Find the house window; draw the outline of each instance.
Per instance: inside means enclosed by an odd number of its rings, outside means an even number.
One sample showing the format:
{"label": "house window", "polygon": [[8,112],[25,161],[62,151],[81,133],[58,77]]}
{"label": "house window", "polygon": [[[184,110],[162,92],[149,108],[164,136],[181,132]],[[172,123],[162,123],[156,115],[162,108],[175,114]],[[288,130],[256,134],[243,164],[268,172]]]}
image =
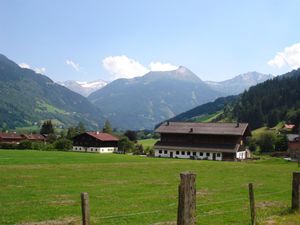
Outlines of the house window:
{"label": "house window", "polygon": [[165,149],[164,154],[167,154],[167,150],[166,151]]}
{"label": "house window", "polygon": [[190,152],[188,150],[187,155],[190,155]]}
{"label": "house window", "polygon": [[203,156],[203,152],[200,152],[200,156]]}
{"label": "house window", "polygon": [[182,151],[181,154],[184,155],[185,155],[185,151]]}
{"label": "house window", "polygon": [[217,157],[221,157],[221,154],[219,153],[217,153]]}
{"label": "house window", "polygon": [[193,152],[193,156],[196,156],[196,152]]}
{"label": "house window", "polygon": [[179,155],[179,151],[176,151],[176,155]]}
{"label": "house window", "polygon": [[159,154],[163,153],[162,152],[162,150],[159,150]]}
{"label": "house window", "polygon": [[209,156],[210,158],[210,153],[206,153],[208,158]]}

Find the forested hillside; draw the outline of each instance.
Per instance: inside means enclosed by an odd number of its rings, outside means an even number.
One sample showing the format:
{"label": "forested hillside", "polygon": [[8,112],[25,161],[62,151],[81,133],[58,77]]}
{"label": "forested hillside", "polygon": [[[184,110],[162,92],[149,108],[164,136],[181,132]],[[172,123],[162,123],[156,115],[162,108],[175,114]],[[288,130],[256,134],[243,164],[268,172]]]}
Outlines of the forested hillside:
{"label": "forested hillside", "polygon": [[300,121],[300,69],[288,73],[252,87],[247,91],[240,95],[240,97],[233,109],[233,115],[241,121],[250,123],[251,128],[254,129],[266,125],[270,127],[274,126],[279,122],[283,120],[298,125]]}
{"label": "forested hillside", "polygon": [[20,126],[26,126],[31,125],[41,120],[51,119],[55,119],[66,125],[74,125],[81,121],[85,123],[89,127],[96,127],[100,124],[103,124],[104,120],[101,111],[82,96],[69,90],[69,89],[55,83],[45,75],[35,73],[33,70],[21,68],[15,63],[4,56],[0,54],[0,126],[2,127],[14,128]]}

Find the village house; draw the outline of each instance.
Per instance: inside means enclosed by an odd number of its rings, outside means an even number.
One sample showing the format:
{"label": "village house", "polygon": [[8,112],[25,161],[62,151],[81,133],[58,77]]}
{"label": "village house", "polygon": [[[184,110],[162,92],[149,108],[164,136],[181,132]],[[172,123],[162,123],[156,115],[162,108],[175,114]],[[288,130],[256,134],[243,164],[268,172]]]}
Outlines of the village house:
{"label": "village house", "polygon": [[21,135],[25,141],[26,140],[33,142],[46,142],[46,138],[42,135],[40,134],[23,134]]}
{"label": "village house", "polygon": [[184,158],[215,160],[226,160],[231,161],[239,159],[246,159],[251,157],[250,151],[245,146],[246,137],[251,135],[251,133],[247,123],[207,123],[185,122],[165,122],[154,131],[161,135],[160,141],[157,142],[154,146],[154,151],[155,157]]}
{"label": "village house", "polygon": [[11,144],[19,144],[23,139],[24,138],[20,135],[15,133],[4,132],[0,132],[0,143]]}
{"label": "village house", "polygon": [[298,159],[298,158],[300,155],[300,144],[299,135],[297,134],[287,134],[288,144],[288,150],[289,156],[293,159]]}
{"label": "village house", "polygon": [[118,138],[110,134],[98,132],[99,131],[96,131],[92,132],[86,132],[78,135],[73,138],[73,151],[83,152],[104,153],[110,153],[117,152],[118,150]]}

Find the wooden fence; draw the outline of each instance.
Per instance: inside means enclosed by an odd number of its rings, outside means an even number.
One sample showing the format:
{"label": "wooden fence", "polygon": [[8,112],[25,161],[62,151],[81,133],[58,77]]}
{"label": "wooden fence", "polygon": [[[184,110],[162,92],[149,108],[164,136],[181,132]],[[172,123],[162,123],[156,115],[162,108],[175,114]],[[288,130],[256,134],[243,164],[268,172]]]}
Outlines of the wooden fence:
{"label": "wooden fence", "polygon": [[[184,172],[180,174],[180,183],[178,187],[178,202],[177,221],[177,225],[195,225],[197,217],[196,214],[196,174],[189,172]],[[300,172],[293,172],[292,189],[292,195],[291,210],[295,211],[300,209]],[[81,195],[82,219],[82,225],[90,225],[90,217],[89,198],[88,193],[84,192]],[[248,186],[249,192],[250,215],[249,217],[251,225],[256,225],[255,195],[254,194],[254,185],[250,182]]]}

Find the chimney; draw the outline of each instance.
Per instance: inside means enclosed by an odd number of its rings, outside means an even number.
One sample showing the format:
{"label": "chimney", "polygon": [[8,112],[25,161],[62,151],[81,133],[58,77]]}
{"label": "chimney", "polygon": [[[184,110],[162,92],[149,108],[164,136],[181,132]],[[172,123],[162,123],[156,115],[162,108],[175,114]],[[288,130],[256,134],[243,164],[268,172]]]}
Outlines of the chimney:
{"label": "chimney", "polygon": [[169,121],[167,121],[166,124],[166,126],[169,126]]}
{"label": "chimney", "polygon": [[99,131],[96,131],[97,136],[99,133]]}
{"label": "chimney", "polygon": [[193,131],[193,128],[190,128],[190,133],[194,132]]}
{"label": "chimney", "polygon": [[237,128],[238,128],[240,124],[239,123],[237,120],[236,127]]}

